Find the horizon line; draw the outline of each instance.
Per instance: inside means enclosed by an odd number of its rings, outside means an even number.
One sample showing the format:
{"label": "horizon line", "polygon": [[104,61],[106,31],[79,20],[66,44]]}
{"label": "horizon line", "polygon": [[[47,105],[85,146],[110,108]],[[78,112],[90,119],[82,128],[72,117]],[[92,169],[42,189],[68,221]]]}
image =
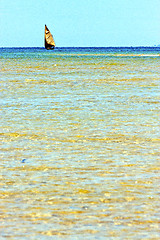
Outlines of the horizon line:
{"label": "horizon line", "polygon": [[[145,47],[160,47],[160,45],[156,45],[152,46],[148,45],[149,46],[138,45],[140,46],[84,46],[86,47],[82,46],[84,47],[78,46],[61,46],[55,47],[55,49],[62,48],[138,48],[142,47],[140,48]],[[26,47],[28,46],[22,47],[23,46],[16,47],[12,46],[12,47],[7,46],[7,47],[0,46],[0,48],[44,48],[44,49],[46,48],[42,46],[40,47],[32,46],[32,47],[30,46]]]}

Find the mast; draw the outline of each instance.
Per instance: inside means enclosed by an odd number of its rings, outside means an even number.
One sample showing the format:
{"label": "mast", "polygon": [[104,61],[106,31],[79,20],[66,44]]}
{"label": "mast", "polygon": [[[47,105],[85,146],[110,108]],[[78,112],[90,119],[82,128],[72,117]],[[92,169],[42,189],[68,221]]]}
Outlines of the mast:
{"label": "mast", "polygon": [[48,49],[54,49],[55,47],[55,43],[52,35],[47,26],[45,24],[45,48]]}

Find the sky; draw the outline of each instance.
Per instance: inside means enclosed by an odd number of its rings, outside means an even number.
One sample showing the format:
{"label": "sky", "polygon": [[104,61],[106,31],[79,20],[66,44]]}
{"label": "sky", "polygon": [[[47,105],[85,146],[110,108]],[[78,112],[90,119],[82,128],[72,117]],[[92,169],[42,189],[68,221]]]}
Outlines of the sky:
{"label": "sky", "polygon": [[0,47],[44,47],[44,26],[47,25],[53,36],[57,47],[103,47],[134,46],[152,46],[160,44],[160,0],[0,0],[0,21],[1,25],[0,32]]}

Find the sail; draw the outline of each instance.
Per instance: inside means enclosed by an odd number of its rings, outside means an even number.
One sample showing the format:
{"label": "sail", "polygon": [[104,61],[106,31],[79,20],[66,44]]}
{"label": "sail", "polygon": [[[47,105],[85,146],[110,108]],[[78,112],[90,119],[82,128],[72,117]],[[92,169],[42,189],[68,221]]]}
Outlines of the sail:
{"label": "sail", "polygon": [[45,24],[45,48],[48,49],[54,49],[55,45],[55,43],[53,37],[51,33]]}

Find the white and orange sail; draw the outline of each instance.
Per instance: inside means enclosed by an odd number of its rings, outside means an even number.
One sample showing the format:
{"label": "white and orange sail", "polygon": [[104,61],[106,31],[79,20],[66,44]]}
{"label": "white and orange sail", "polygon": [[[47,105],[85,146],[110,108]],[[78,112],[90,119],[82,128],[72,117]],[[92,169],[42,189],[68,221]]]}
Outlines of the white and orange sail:
{"label": "white and orange sail", "polygon": [[47,26],[45,24],[45,48],[48,49],[54,49],[55,47],[55,42],[51,33]]}

